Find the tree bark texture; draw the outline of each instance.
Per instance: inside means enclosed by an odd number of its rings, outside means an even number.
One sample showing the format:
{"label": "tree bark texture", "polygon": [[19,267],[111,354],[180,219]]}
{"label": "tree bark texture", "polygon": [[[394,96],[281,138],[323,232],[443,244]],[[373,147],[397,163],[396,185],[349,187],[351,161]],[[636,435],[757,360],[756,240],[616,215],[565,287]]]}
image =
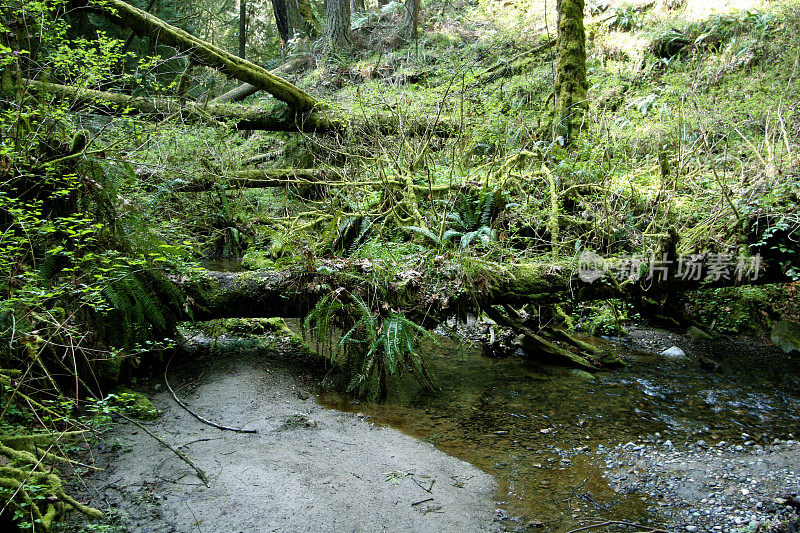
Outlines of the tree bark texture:
{"label": "tree bark texture", "polygon": [[420,0],[405,0],[404,28],[404,34],[407,39],[412,40],[417,37],[419,18]]}
{"label": "tree bark texture", "polygon": [[206,65],[217,69],[228,75],[266,91],[298,111],[309,111],[317,105],[316,99],[287,81],[270,73],[265,69],[253,63],[229,53],[164,22],[148,13],[119,0],[104,0],[95,4],[95,9],[117,24],[128,27],[138,34],[144,36],[149,36],[163,45],[171,46],[190,56],[194,63]]}
{"label": "tree bark texture", "polygon": [[352,41],[350,31],[350,0],[326,0],[326,40],[331,52],[335,54],[340,54],[349,51],[352,45]]}
{"label": "tree bark texture", "polygon": [[566,143],[572,142],[584,120],[584,112],[588,107],[587,96],[585,31],[583,22],[584,12],[584,0],[558,0],[557,4],[558,18],[557,23],[558,29],[557,44],[557,62],[554,92],[555,96],[555,134],[563,137]]}
{"label": "tree bark texture", "polygon": [[239,57],[245,60],[246,56],[247,27],[247,5],[246,0],[239,0],[239,11],[240,9],[239,18]]}

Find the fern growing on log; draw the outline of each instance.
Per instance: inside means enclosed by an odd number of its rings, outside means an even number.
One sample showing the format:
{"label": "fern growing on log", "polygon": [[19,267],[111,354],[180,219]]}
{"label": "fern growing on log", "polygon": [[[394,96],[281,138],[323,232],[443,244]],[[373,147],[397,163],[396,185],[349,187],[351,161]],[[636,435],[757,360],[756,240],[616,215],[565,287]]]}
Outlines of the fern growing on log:
{"label": "fern growing on log", "polygon": [[[322,299],[306,317],[303,325],[314,335],[318,348],[318,352],[342,372],[347,383],[346,390],[364,397],[374,392],[381,401],[387,397],[387,375],[399,375],[404,371],[411,371],[419,382],[428,389],[435,390],[436,386],[427,368],[425,360],[418,349],[418,342],[422,336],[433,337],[425,329],[399,313],[393,312],[383,319],[371,309],[363,299],[354,294],[347,294],[348,302],[344,303],[337,298],[338,293],[331,293]],[[335,331],[344,331],[338,339],[334,344]]]}

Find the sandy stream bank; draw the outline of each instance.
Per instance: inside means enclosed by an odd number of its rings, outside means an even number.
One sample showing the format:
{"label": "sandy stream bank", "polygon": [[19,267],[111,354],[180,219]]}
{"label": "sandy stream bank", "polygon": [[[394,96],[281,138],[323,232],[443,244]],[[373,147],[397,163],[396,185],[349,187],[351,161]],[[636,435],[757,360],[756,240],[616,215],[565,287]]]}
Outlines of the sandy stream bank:
{"label": "sandy stream bank", "polygon": [[170,372],[173,386],[193,410],[221,424],[258,430],[258,434],[239,434],[205,426],[179,407],[163,388],[150,396],[163,415],[147,427],[189,456],[210,477],[210,488],[204,487],[191,468],[137,427],[122,421],[98,452],[97,463],[106,470],[84,478],[93,506],[122,510],[122,530],[151,532],[362,531],[492,531],[494,478],[469,464],[391,428],[378,427],[353,414],[329,410],[316,404],[310,394],[310,378],[268,356],[243,353],[221,357],[204,356]]}

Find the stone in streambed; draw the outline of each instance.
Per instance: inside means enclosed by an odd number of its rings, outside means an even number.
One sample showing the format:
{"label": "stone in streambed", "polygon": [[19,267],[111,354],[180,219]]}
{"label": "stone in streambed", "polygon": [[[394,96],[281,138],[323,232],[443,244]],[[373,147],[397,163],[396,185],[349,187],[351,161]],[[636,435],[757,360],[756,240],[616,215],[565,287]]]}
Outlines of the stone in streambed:
{"label": "stone in streambed", "polygon": [[661,352],[660,355],[665,358],[672,360],[684,360],[688,358],[683,350],[675,346],[673,346]]}

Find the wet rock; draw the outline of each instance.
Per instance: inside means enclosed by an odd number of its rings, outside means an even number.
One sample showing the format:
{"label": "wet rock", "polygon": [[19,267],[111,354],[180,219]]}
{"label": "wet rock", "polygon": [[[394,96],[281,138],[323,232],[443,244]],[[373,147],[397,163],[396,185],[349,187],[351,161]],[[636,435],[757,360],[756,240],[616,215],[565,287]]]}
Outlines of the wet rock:
{"label": "wet rock", "polygon": [[687,335],[691,338],[697,340],[711,340],[713,337],[701,329],[695,326],[690,326],[687,331]]}
{"label": "wet rock", "polygon": [[770,337],[773,342],[786,353],[795,352],[800,352],[800,323],[786,320],[783,320],[775,323],[772,329]]}
{"label": "wet rock", "polygon": [[684,351],[676,346],[673,346],[661,352],[660,355],[665,358],[672,360],[683,360],[688,359]]}

